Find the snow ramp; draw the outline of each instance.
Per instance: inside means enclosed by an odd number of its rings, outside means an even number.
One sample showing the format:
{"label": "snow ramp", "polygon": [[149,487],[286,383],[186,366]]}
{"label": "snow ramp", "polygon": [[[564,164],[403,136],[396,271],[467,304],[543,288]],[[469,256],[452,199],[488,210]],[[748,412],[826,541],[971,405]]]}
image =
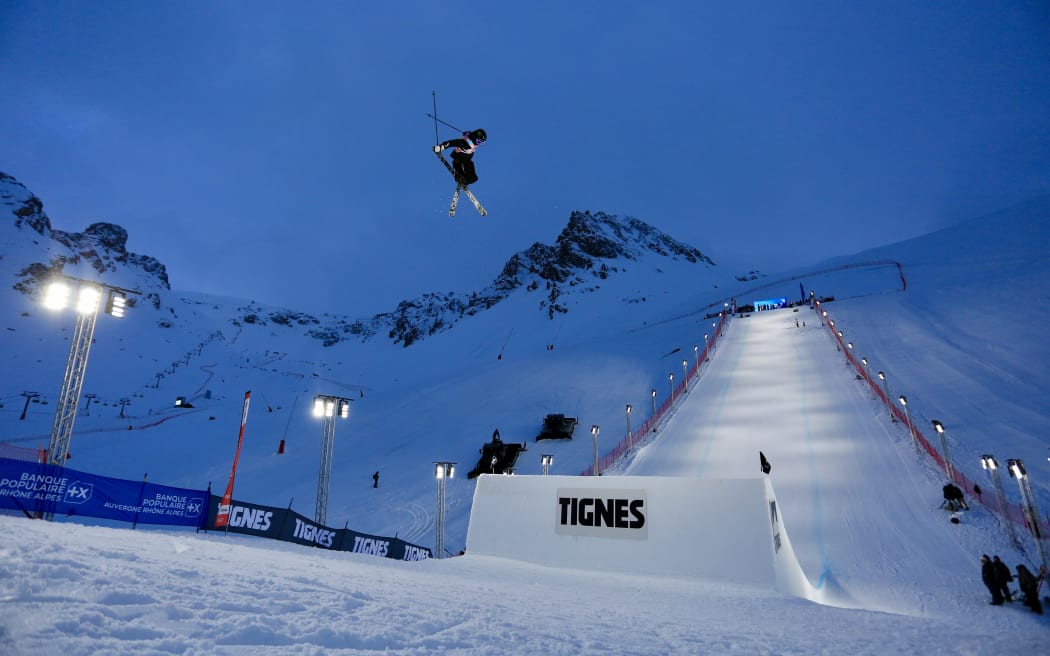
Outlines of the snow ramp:
{"label": "snow ramp", "polygon": [[772,587],[784,593],[816,601],[821,594],[809,583],[794,554],[769,478],[707,479],[676,477],[615,476],[604,477],[483,475],[478,478],[467,535],[467,553],[524,561],[546,566],[706,579]]}

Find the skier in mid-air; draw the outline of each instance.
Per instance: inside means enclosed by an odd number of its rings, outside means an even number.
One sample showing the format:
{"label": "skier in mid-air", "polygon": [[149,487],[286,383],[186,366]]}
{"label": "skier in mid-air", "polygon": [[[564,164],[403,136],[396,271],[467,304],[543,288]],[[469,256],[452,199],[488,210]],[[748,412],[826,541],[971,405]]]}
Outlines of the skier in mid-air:
{"label": "skier in mid-air", "polygon": [[440,155],[442,151],[448,148],[454,148],[451,158],[452,160],[453,174],[457,182],[465,187],[472,184],[478,180],[472,158],[478,146],[487,140],[486,130],[477,129],[469,132],[464,132],[462,138],[448,140],[433,147],[434,152]]}

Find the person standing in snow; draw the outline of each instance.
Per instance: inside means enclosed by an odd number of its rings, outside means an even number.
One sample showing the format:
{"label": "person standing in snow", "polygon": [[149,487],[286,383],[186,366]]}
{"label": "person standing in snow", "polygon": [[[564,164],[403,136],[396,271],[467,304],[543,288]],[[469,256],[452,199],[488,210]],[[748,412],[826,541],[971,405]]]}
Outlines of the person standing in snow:
{"label": "person standing in snow", "polygon": [[1039,581],[1046,576],[1045,570],[1041,568],[1038,576],[1034,576],[1025,565],[1019,564],[1016,568],[1019,586],[1025,598],[1024,603],[1034,612],[1038,614],[1043,614],[1042,605],[1038,596]]}
{"label": "person standing in snow", "polygon": [[993,564],[997,577],[999,583],[1001,587],[1001,594],[1006,602],[1012,602],[1012,596],[1009,589],[1009,582],[1012,582],[1014,579],[1008,567],[1000,559],[998,555],[993,555]]}
{"label": "person standing in snow", "polygon": [[379,472],[378,470],[372,475],[373,481],[373,488],[378,488]]}
{"label": "person standing in snow", "polygon": [[992,595],[992,600],[991,605],[1001,605],[1004,603],[998,577],[993,564],[989,556],[985,553],[981,559],[982,568],[981,572],[982,576],[982,580]]}
{"label": "person standing in snow", "polygon": [[467,186],[473,184],[478,180],[472,158],[478,146],[487,140],[487,132],[481,128],[468,132],[464,132],[462,138],[449,140],[434,146],[434,152],[439,154],[447,148],[455,148],[451,156],[455,179],[460,185]]}

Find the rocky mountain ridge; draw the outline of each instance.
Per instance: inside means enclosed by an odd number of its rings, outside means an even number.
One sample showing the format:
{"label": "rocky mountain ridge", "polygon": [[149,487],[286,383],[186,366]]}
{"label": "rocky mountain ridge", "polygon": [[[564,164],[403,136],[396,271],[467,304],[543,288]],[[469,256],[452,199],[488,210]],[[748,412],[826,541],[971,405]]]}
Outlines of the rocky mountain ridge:
{"label": "rocky mountain ridge", "polygon": [[[452,328],[457,322],[489,309],[520,290],[539,293],[538,307],[550,320],[569,311],[565,296],[596,291],[601,281],[625,272],[627,267],[646,258],[664,258],[710,268],[716,264],[699,250],[678,241],[637,218],[575,210],[553,244],[536,243],[510,257],[497,277],[484,288],[471,292],[426,293],[400,302],[394,310],[363,319],[326,315],[321,318],[289,310],[266,308],[253,302],[237,308],[233,324],[299,326],[328,347],[348,339],[366,341],[382,335],[405,348],[427,337]],[[53,229],[41,201],[14,178],[0,172],[0,210],[9,209],[18,232],[27,233],[37,253],[27,259],[42,258],[15,268],[13,288],[25,294],[35,294],[47,277],[54,273],[101,280],[139,291],[155,309],[177,316],[165,266],[153,257],[127,252],[128,233],[123,227],[110,223],[95,223],[77,234]],[[169,315],[158,318],[161,327],[172,327]]]}

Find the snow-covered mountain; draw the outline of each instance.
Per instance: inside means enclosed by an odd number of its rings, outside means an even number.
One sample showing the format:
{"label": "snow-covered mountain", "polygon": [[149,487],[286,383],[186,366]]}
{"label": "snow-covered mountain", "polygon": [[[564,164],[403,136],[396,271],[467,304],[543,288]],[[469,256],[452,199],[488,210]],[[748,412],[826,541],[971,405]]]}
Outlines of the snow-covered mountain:
{"label": "snow-covered mountain", "polygon": [[[405,347],[454,326],[458,321],[493,307],[519,289],[538,293],[536,304],[551,320],[569,311],[568,297],[596,292],[604,279],[625,274],[632,264],[660,266],[685,262],[711,268],[715,263],[696,248],[683,244],[634,217],[617,217],[603,213],[572,212],[568,224],[552,245],[537,243],[511,256],[495,279],[480,290],[468,292],[427,293],[400,302],[394,310],[363,318],[335,315],[320,318],[292,310],[248,304],[238,308],[230,323],[296,325],[308,328],[308,334],[331,346],[345,339],[369,340],[379,335]],[[127,230],[112,223],[94,223],[78,234],[53,229],[42,201],[11,176],[0,172],[0,208],[6,224],[8,211],[14,222],[6,255],[16,264],[29,259],[15,273],[14,289],[28,295],[38,295],[42,285],[53,273],[65,274],[135,290],[158,311],[167,297],[166,314],[178,315],[179,298],[171,293],[165,266],[153,257],[127,252]],[[158,320],[164,328],[173,325],[167,317]],[[137,297],[131,296],[128,305],[134,309]]]}

